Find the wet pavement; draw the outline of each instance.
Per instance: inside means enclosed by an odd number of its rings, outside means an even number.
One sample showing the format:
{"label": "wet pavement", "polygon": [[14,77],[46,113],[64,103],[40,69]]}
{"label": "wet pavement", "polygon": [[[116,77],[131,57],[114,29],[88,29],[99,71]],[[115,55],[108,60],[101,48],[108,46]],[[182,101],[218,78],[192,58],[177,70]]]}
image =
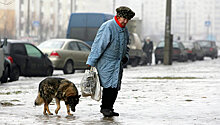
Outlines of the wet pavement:
{"label": "wet pavement", "polygon": [[[204,61],[189,62],[185,63],[174,62],[172,66],[158,65],[147,66],[129,67],[124,70],[123,83],[114,107],[115,111],[120,113],[120,117],[104,118],[100,112],[100,106],[101,102],[94,101],[89,97],[81,97],[79,103],[76,107],[76,112],[72,112],[73,116],[67,116],[66,109],[64,102],[61,102],[61,108],[57,116],[54,112],[56,108],[55,101],[51,102],[50,109],[54,115],[49,116],[47,115],[43,115],[43,105],[34,107],[34,101],[37,95],[39,82],[45,77],[20,77],[19,81],[11,82],[0,85],[0,124],[32,124],[36,125],[45,124],[65,124],[88,125],[144,125],[142,124],[151,125],[220,125],[220,63],[220,58],[213,60],[206,57]],[[80,92],[80,84],[83,74],[81,71],[71,75],[65,75],[60,71],[55,71],[54,76],[64,77],[75,83]]]}

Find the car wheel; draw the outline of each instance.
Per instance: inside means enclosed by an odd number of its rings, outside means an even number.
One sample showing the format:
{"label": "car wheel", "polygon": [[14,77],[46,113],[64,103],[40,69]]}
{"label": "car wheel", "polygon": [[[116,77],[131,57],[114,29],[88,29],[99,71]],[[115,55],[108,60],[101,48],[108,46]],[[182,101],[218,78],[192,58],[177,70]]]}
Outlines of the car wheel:
{"label": "car wheel", "polygon": [[9,82],[8,81],[9,71],[9,67],[7,65],[7,68],[6,66],[2,76],[1,81],[3,83]]}
{"label": "car wheel", "polygon": [[65,65],[63,70],[64,74],[70,74],[74,73],[73,64],[73,62],[69,60],[70,61],[67,61]]}
{"label": "car wheel", "polygon": [[53,68],[51,67],[49,67],[46,72],[46,76],[52,76],[53,74]]}
{"label": "car wheel", "polygon": [[200,60],[204,60],[204,56],[200,58]]}
{"label": "car wheel", "polygon": [[139,63],[139,58],[137,56],[131,63],[132,68],[133,67],[136,67]]}
{"label": "car wheel", "polygon": [[[186,55],[185,58],[184,62],[187,62],[188,61],[188,57]],[[194,58],[195,58],[195,57],[194,56]],[[194,59],[194,61],[195,61],[195,60]]]}
{"label": "car wheel", "polygon": [[10,75],[10,81],[17,81],[19,79],[20,73],[19,69],[20,68],[17,67],[13,68],[13,69]]}
{"label": "car wheel", "polygon": [[180,55],[177,61],[179,62],[183,62],[184,60],[182,55]]}
{"label": "car wheel", "polygon": [[[192,55],[191,60],[192,62],[196,61],[197,57],[197,55]],[[189,58],[188,57],[188,59],[189,59]]]}

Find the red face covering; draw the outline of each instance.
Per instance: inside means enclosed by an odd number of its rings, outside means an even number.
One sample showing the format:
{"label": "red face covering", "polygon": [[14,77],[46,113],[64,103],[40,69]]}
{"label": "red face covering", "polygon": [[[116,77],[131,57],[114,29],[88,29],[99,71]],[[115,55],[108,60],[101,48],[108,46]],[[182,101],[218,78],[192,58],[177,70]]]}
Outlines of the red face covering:
{"label": "red face covering", "polygon": [[116,16],[114,18],[117,24],[122,28],[126,27],[124,26],[122,26],[120,22],[118,20]]}

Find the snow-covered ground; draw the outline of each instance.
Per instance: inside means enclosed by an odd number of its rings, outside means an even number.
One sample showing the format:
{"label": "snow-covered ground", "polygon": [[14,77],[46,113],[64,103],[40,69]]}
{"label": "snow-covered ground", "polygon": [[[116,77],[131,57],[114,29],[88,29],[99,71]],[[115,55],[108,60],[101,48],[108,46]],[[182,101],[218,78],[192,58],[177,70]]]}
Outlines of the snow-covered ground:
{"label": "snow-covered ground", "polygon": [[[105,125],[109,124],[126,125],[204,125],[220,125],[220,58],[213,60],[209,58],[205,58],[205,60],[201,61],[182,63],[174,62],[172,66],[160,65],[129,67],[124,70],[122,89],[119,92],[115,105],[115,111],[120,113],[120,117],[104,118],[100,112],[100,102],[95,101],[88,97],[81,97],[79,103],[76,107],[76,112],[73,113],[73,116],[67,116],[66,109],[64,102],[61,102],[61,108],[58,115],[47,116],[43,115],[43,106],[34,107],[34,101],[37,95],[39,82],[45,77],[20,77],[19,81],[11,82],[0,85],[0,124],[34,124],[32,125],[41,124],[66,124],[89,125]],[[75,83],[80,92],[80,83],[83,73],[79,72],[71,75],[65,75],[60,71],[55,71],[54,76],[58,76],[66,78]],[[54,101],[50,106],[50,110],[55,114],[54,111],[56,107]]]}

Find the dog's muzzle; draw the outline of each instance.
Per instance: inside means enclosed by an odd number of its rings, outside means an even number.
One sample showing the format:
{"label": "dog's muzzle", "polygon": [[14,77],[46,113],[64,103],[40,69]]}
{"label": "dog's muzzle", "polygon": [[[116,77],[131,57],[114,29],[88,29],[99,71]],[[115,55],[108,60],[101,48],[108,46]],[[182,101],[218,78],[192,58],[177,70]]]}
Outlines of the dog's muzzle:
{"label": "dog's muzzle", "polygon": [[71,111],[75,112],[75,107],[71,107]]}

